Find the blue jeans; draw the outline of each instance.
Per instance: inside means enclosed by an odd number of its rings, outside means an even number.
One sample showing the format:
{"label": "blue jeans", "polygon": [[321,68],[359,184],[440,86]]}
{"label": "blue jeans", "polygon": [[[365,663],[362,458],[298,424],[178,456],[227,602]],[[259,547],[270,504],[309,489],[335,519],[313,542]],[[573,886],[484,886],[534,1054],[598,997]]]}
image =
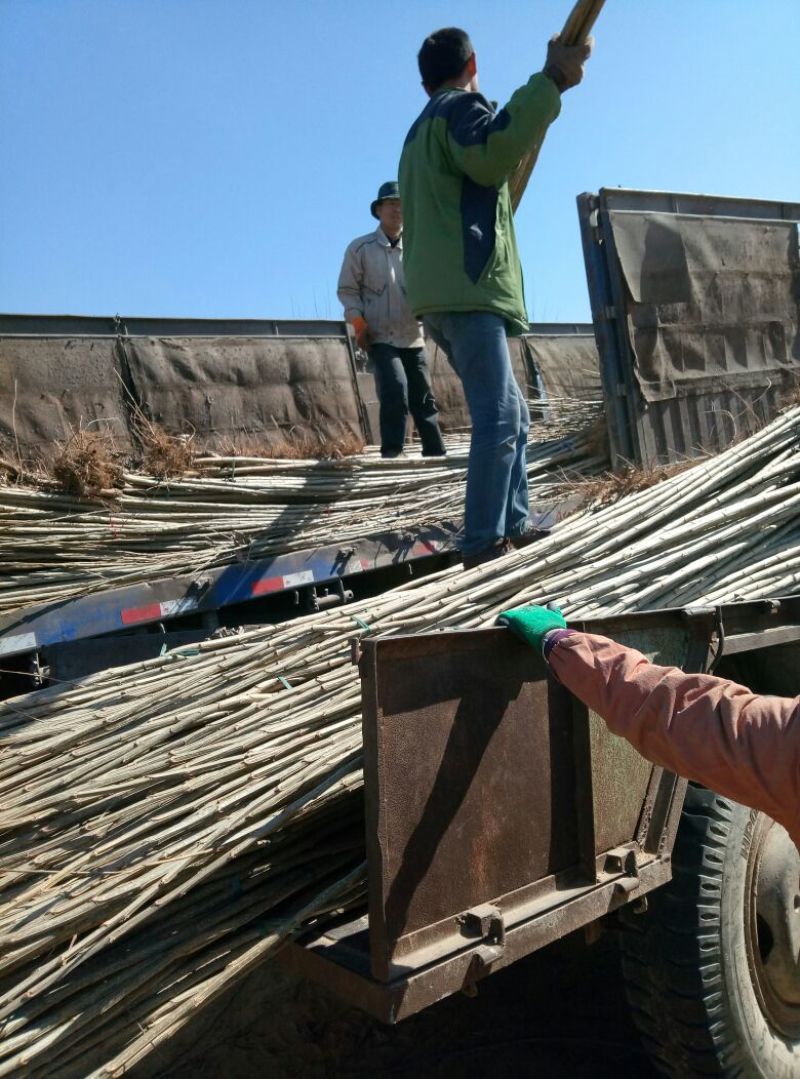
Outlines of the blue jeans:
{"label": "blue jeans", "polygon": [[426,314],[424,323],[427,334],[445,353],[462,382],[472,423],[465,505],[463,554],[473,554],[492,547],[503,539],[523,532],[528,524],[529,508],[525,453],[530,420],[527,405],[513,374],[503,318],[488,312],[442,313]]}

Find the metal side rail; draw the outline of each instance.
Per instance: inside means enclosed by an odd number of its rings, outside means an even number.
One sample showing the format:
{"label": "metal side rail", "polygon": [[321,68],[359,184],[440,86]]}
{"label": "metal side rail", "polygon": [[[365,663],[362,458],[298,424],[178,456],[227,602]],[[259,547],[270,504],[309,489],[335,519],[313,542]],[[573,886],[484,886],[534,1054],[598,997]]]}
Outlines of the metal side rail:
{"label": "metal side rail", "polygon": [[[0,617],[0,656],[7,657],[34,652],[39,648],[165,623],[190,616],[209,615],[229,607],[287,593],[297,593],[298,599],[305,598],[305,610],[313,610],[349,599],[342,587],[343,580],[382,570],[412,571],[415,563],[456,551],[457,523],[447,522],[412,533],[398,531],[381,533],[343,544],[293,552],[266,559],[239,562],[205,569],[197,573],[109,589],[70,599],[32,606]],[[334,583],[339,591],[318,597],[316,588]]]}

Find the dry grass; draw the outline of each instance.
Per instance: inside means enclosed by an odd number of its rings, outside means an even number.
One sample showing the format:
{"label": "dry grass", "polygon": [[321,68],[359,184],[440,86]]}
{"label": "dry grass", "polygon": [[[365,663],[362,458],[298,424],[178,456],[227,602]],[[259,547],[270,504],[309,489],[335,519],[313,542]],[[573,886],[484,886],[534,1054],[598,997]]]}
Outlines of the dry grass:
{"label": "dry grass", "polygon": [[611,456],[607,422],[604,411],[595,418],[585,435],[587,452],[592,456],[609,460]]}
{"label": "dry grass", "polygon": [[625,496],[651,487],[697,464],[699,459],[694,459],[667,465],[663,465],[647,468],[628,465],[616,472],[605,473],[597,477],[570,482],[566,485],[571,494],[579,495],[586,504],[607,505]]}
{"label": "dry grass", "polygon": [[0,476],[4,476],[14,482],[21,482],[29,480],[30,474],[28,470],[22,465],[14,462],[4,457],[0,456]]}
{"label": "dry grass", "polygon": [[142,448],[141,468],[148,474],[158,479],[174,478],[183,476],[193,468],[195,457],[194,435],[172,436],[159,425],[147,420],[137,422],[137,432]]}
{"label": "dry grass", "polygon": [[[124,468],[126,464],[160,480],[180,477],[196,471],[196,459],[202,452],[193,435],[172,436],[158,424],[139,414],[136,423],[136,430],[141,449],[135,460],[126,462],[117,450],[110,435],[80,428],[63,443],[56,443],[50,456],[43,452],[27,465],[15,462],[10,453],[0,455],[0,480],[17,484],[46,487],[53,483],[67,493],[90,499],[115,497],[124,485]],[[340,460],[362,453],[366,446],[361,437],[348,431],[333,437],[304,433],[282,433],[275,435],[243,435],[227,440],[217,452],[231,457],[248,457],[279,460]]]}
{"label": "dry grass", "polygon": [[795,406],[800,405],[800,382],[796,376],[791,377],[787,376],[785,379],[784,386],[778,397],[778,410],[783,411]]}
{"label": "dry grass", "polygon": [[68,493],[87,498],[93,498],[114,496],[122,485],[122,469],[117,459],[113,441],[108,434],[78,428],[65,443],[60,444],[49,471],[58,486]]}
{"label": "dry grass", "polygon": [[[0,482],[6,482],[26,486],[41,484],[49,478],[49,468],[45,467],[45,462],[48,458],[42,451],[31,453],[23,454],[17,440],[4,439],[0,437]],[[53,457],[51,451],[49,458]]]}
{"label": "dry grass", "polygon": [[313,460],[335,460],[357,455],[364,451],[365,443],[359,435],[345,431],[334,437],[327,437],[316,434],[290,431],[269,436],[239,435],[226,441],[219,451],[225,455],[270,459]]}

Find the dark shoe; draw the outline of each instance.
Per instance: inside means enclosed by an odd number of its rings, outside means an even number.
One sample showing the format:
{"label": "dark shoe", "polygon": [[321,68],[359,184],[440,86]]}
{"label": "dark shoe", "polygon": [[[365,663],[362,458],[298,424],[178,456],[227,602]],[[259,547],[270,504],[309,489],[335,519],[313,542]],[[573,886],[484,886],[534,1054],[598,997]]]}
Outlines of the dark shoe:
{"label": "dark shoe", "polygon": [[467,555],[462,555],[463,568],[468,570],[476,567],[512,552],[513,548],[511,542],[507,539],[503,539],[498,543],[487,549]]}
{"label": "dark shoe", "polygon": [[546,538],[551,535],[550,529],[540,529],[529,525],[523,532],[513,535],[508,538],[511,546],[516,550],[521,549],[539,540]]}

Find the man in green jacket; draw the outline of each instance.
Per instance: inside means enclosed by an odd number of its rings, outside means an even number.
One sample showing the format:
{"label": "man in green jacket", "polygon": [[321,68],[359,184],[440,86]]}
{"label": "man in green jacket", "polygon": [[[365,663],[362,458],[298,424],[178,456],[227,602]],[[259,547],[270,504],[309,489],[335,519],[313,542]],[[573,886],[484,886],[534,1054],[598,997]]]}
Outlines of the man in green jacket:
{"label": "man in green jacket", "polygon": [[561,106],[561,93],[580,82],[590,46],[567,47],[552,39],[544,69],[516,91],[499,113],[478,91],[476,57],[467,33],[448,27],[427,37],[418,55],[419,69],[429,102],[408,133],[401,158],[399,178],[404,211],[404,262],[408,301],[414,315],[423,318],[427,335],[444,350],[463,384],[472,423],[462,554],[468,569],[527,544],[541,534],[530,525],[525,454],[529,422],[527,405],[513,375],[506,337],[529,329],[507,180],[525,154],[540,144]]}

